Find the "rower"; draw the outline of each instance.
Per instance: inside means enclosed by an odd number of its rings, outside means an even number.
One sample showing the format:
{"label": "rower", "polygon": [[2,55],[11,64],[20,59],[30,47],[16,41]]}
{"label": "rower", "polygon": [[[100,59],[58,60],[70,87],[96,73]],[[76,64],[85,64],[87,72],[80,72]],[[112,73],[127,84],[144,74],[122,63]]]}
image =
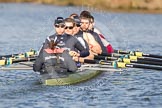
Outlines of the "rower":
{"label": "rower", "polygon": [[82,11],[80,15],[81,25],[81,30],[83,33],[83,38],[85,39],[89,46],[90,51],[91,49],[91,53],[93,53],[95,55],[101,54],[102,52],[101,46],[99,44],[94,38],[91,33],[88,33],[88,29],[90,24],[90,15],[84,11]]}
{"label": "rower", "polygon": [[[77,17],[77,20],[75,16],[75,20],[71,18],[66,18],[65,20],[65,24],[67,28],[65,29],[65,33],[69,35],[78,40],[78,43],[82,44],[80,45],[82,46],[88,51],[89,51],[89,47],[87,43],[83,38],[83,32],[80,33],[82,34],[78,33],[80,34],[76,33],[79,32],[80,27],[75,25],[79,24],[78,25],[80,24],[80,22],[76,22],[76,20],[79,21],[79,17]],[[88,59],[92,59],[95,57],[91,55],[91,52],[90,55],[86,57],[78,57],[80,58],[76,57],[73,57],[76,62],[80,61],[78,62],[84,62],[84,59],[82,58]],[[75,49],[75,52],[78,52],[76,53],[81,52],[79,50]],[[72,28],[73,27],[73,29],[69,29]],[[75,30],[74,28],[75,26]]]}
{"label": "rower", "polygon": [[74,20],[70,18],[67,18],[64,20],[66,28],[65,26],[65,32],[67,39],[66,38],[66,43],[65,47],[70,48],[70,51],[74,53],[75,56],[76,54],[80,56],[81,57],[85,57],[89,55],[89,51],[85,48],[83,47],[81,43],[77,40],[77,37],[76,39],[73,35],[72,37],[73,33],[73,29],[75,25]]}
{"label": "rower", "polygon": [[82,45],[82,46],[88,50],[89,50],[89,48],[88,43],[84,40],[83,36],[83,32],[81,31],[80,30],[81,22],[79,16],[76,14],[71,14],[70,17],[71,18],[74,20],[74,25],[75,25],[73,29],[73,34],[70,34],[76,37]]}
{"label": "rower", "polygon": [[106,54],[105,53],[107,54],[108,53],[113,53],[114,51],[111,45],[104,37],[104,36],[99,32],[100,31],[95,28],[94,27],[95,22],[94,24],[94,18],[89,11],[84,11],[80,14],[83,16],[89,16],[90,20],[89,28],[88,28],[90,33],[94,36],[95,40],[99,43],[102,49],[102,53]]}
{"label": "rower", "polygon": [[[57,18],[54,23],[54,28],[56,32],[56,33],[52,35],[47,37],[45,41],[41,47],[39,51],[40,54],[43,50],[44,49],[48,47],[50,40],[54,40],[54,37],[56,37],[55,40],[55,42],[58,37],[60,40],[60,44],[62,41],[63,39],[64,41],[64,37],[61,35],[64,35],[65,27],[64,21],[63,17],[57,17]],[[63,42],[62,44],[64,44]]]}
{"label": "rower", "polygon": [[105,53],[103,54],[107,53],[107,50],[102,41],[100,37],[97,33],[93,31],[94,25],[94,18],[91,14],[89,17],[90,17],[90,24],[88,30],[89,28],[88,32],[92,34],[92,35],[95,39],[100,45],[102,49],[102,53]]}
{"label": "rower", "polygon": [[68,17],[74,19],[74,17],[78,16],[79,18],[79,15],[75,13],[73,13]]}
{"label": "rower", "polygon": [[[73,19],[74,19],[75,23],[75,26],[73,30],[73,34],[76,38],[77,36],[77,38],[81,43],[83,46],[89,49],[88,43],[87,43],[83,37],[83,31],[80,30],[81,22],[79,16],[75,13],[74,13],[69,16],[69,17]],[[88,11],[83,11],[82,14],[84,13],[85,14],[86,12],[86,15]],[[88,13],[89,15],[91,14],[89,13]],[[91,59],[90,57],[89,59]],[[89,24],[89,26],[90,26],[90,25]],[[99,40],[100,40],[100,39],[99,38]]]}
{"label": "rower", "polygon": [[[94,18],[91,14],[90,19],[90,24],[89,29],[90,31],[96,39],[97,39],[102,48],[104,47],[105,48],[101,50],[103,50],[103,53],[113,53],[114,51],[113,47],[112,46],[105,38],[97,28],[94,28],[95,22],[94,23]],[[102,43],[101,45],[100,43],[101,41]],[[105,50],[106,47],[106,52]],[[99,38],[101,39],[98,39]]]}
{"label": "rower", "polygon": [[57,43],[54,43],[54,40],[51,40],[49,43],[48,48],[44,49],[43,50],[41,53],[39,53],[38,57],[37,57],[35,62],[33,66],[33,70],[36,72],[40,72],[40,73],[44,79],[46,79],[60,77],[60,75],[64,75],[68,73],[66,72],[75,72],[77,69],[76,65],[74,61],[71,56],[70,56],[68,51],[64,49],[60,48],[57,48]]}

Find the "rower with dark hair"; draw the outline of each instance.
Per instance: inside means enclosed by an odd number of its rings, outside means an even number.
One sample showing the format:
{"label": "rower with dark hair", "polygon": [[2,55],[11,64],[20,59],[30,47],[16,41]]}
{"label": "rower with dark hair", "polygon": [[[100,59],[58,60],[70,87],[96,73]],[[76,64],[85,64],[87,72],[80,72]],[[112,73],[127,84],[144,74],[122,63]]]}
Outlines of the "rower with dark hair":
{"label": "rower with dark hair", "polygon": [[40,72],[40,73],[44,79],[60,77],[61,75],[65,75],[69,72],[75,72],[77,69],[77,67],[74,61],[70,55],[69,56],[69,51],[66,50],[62,48],[57,48],[57,44],[59,43],[55,43],[54,40],[51,40],[48,45],[50,47],[43,49],[44,50],[40,53],[39,53],[38,57],[37,57],[35,62],[33,66],[33,70],[39,72]]}
{"label": "rower with dark hair", "polygon": [[89,18],[90,18],[91,14],[89,11],[84,10],[84,12],[83,10],[80,14],[81,19],[82,17]]}
{"label": "rower with dark hair", "polygon": [[114,51],[112,46],[111,45],[105,38],[97,28],[94,28],[95,22],[94,23],[94,18],[91,14],[90,19],[89,32],[94,36],[95,40],[98,40],[96,41],[100,44],[103,51],[102,53],[113,53]]}
{"label": "rower with dark hair", "polygon": [[89,46],[90,52],[90,54],[97,55],[102,53],[102,49],[98,42],[96,41],[92,34],[87,31],[89,31],[88,27],[89,29],[90,21],[90,13],[87,11],[82,11],[80,15],[81,25],[81,29],[80,29],[83,33],[83,38],[85,39]]}
{"label": "rower with dark hair", "polygon": [[79,15],[75,13],[73,13],[68,17],[74,19],[75,16],[78,16],[79,18]]}
{"label": "rower with dark hair", "polygon": [[84,49],[85,47],[88,51],[89,49],[88,43],[84,40],[83,36],[83,32],[80,30],[81,22],[79,16],[77,15],[78,16],[73,16],[73,18],[75,22],[75,26],[73,30],[73,36],[75,36],[84,47]]}
{"label": "rower with dark hair", "polygon": [[103,53],[107,53],[107,49],[106,48],[102,42],[100,36],[95,32],[92,30],[94,29],[93,26],[94,17],[92,16],[90,16],[90,24],[88,30],[89,28],[88,32],[92,34],[92,35],[99,44],[101,46],[102,52]]}
{"label": "rower with dark hair", "polygon": [[[83,25],[81,26],[82,30],[89,32],[91,35],[92,33],[92,35],[99,44],[100,45],[102,49],[102,53],[105,53],[103,54],[108,53],[113,53],[114,50],[113,49],[111,45],[104,37],[99,31],[98,29],[94,28],[94,23],[95,25],[94,20],[94,18],[89,11],[82,11],[80,15],[80,17],[86,19],[84,18],[89,18],[90,20],[89,26],[88,23],[86,27],[85,25],[86,25],[85,23],[83,27]],[[88,29],[87,31],[87,27],[88,25]]]}
{"label": "rower with dark hair", "polygon": [[[82,46],[88,51],[89,51],[89,47],[87,43],[83,38],[83,32],[80,33],[79,31],[80,27],[80,21],[79,17],[75,16],[74,16],[73,20],[72,18],[66,18],[65,21],[66,28],[65,29],[65,33],[71,36],[72,36],[72,40],[73,38],[77,39],[79,44],[81,44],[81,46]],[[74,57],[74,60],[78,62],[79,61],[80,62],[84,62],[84,59],[82,59],[86,57],[81,57],[77,58],[79,57]],[[90,55],[85,58],[90,59],[92,58]],[[75,48],[75,52],[79,52],[79,50]]]}

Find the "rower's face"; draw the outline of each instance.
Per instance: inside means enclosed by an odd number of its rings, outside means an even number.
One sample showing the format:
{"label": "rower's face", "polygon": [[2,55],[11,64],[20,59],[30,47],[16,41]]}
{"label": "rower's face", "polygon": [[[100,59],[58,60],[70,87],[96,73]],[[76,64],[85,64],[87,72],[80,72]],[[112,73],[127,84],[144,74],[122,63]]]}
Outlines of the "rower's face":
{"label": "rower's face", "polygon": [[81,29],[84,31],[88,30],[90,24],[89,19],[81,19]]}
{"label": "rower's face", "polygon": [[73,35],[73,30],[74,26],[72,22],[65,22],[65,33],[71,35]]}
{"label": "rower's face", "polygon": [[58,35],[62,35],[64,33],[65,29],[65,25],[61,24],[57,24],[59,25],[55,25],[55,30]]}
{"label": "rower's face", "polygon": [[74,28],[73,29],[74,32],[73,33],[74,35],[78,33],[80,29],[80,24],[75,24]]}

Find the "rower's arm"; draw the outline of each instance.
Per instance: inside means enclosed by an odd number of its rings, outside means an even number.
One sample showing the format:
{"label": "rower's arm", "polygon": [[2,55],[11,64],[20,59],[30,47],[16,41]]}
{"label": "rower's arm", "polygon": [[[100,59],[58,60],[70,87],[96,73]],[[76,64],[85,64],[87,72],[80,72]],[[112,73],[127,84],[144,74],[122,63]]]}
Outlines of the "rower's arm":
{"label": "rower's arm", "polygon": [[42,70],[43,62],[43,52],[40,52],[33,65],[33,70],[36,72],[40,72]]}
{"label": "rower's arm", "polygon": [[89,56],[90,52],[89,54],[89,50],[85,49],[79,41],[77,40],[75,44],[75,48],[79,50],[80,52],[80,57],[84,57]]}
{"label": "rower's arm", "polygon": [[101,46],[99,44],[90,33],[83,33],[83,36],[85,40],[86,40],[89,45],[90,50],[92,50],[92,52],[99,54],[103,53],[102,52]]}

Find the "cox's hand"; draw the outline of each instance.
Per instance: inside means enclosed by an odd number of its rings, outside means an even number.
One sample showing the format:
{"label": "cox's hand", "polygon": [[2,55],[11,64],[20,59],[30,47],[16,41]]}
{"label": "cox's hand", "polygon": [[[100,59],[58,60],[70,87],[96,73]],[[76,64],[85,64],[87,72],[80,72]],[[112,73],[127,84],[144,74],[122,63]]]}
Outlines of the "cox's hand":
{"label": "cox's hand", "polygon": [[79,54],[78,53],[74,51],[71,51],[69,52],[70,56],[75,57],[77,57],[81,55]]}

